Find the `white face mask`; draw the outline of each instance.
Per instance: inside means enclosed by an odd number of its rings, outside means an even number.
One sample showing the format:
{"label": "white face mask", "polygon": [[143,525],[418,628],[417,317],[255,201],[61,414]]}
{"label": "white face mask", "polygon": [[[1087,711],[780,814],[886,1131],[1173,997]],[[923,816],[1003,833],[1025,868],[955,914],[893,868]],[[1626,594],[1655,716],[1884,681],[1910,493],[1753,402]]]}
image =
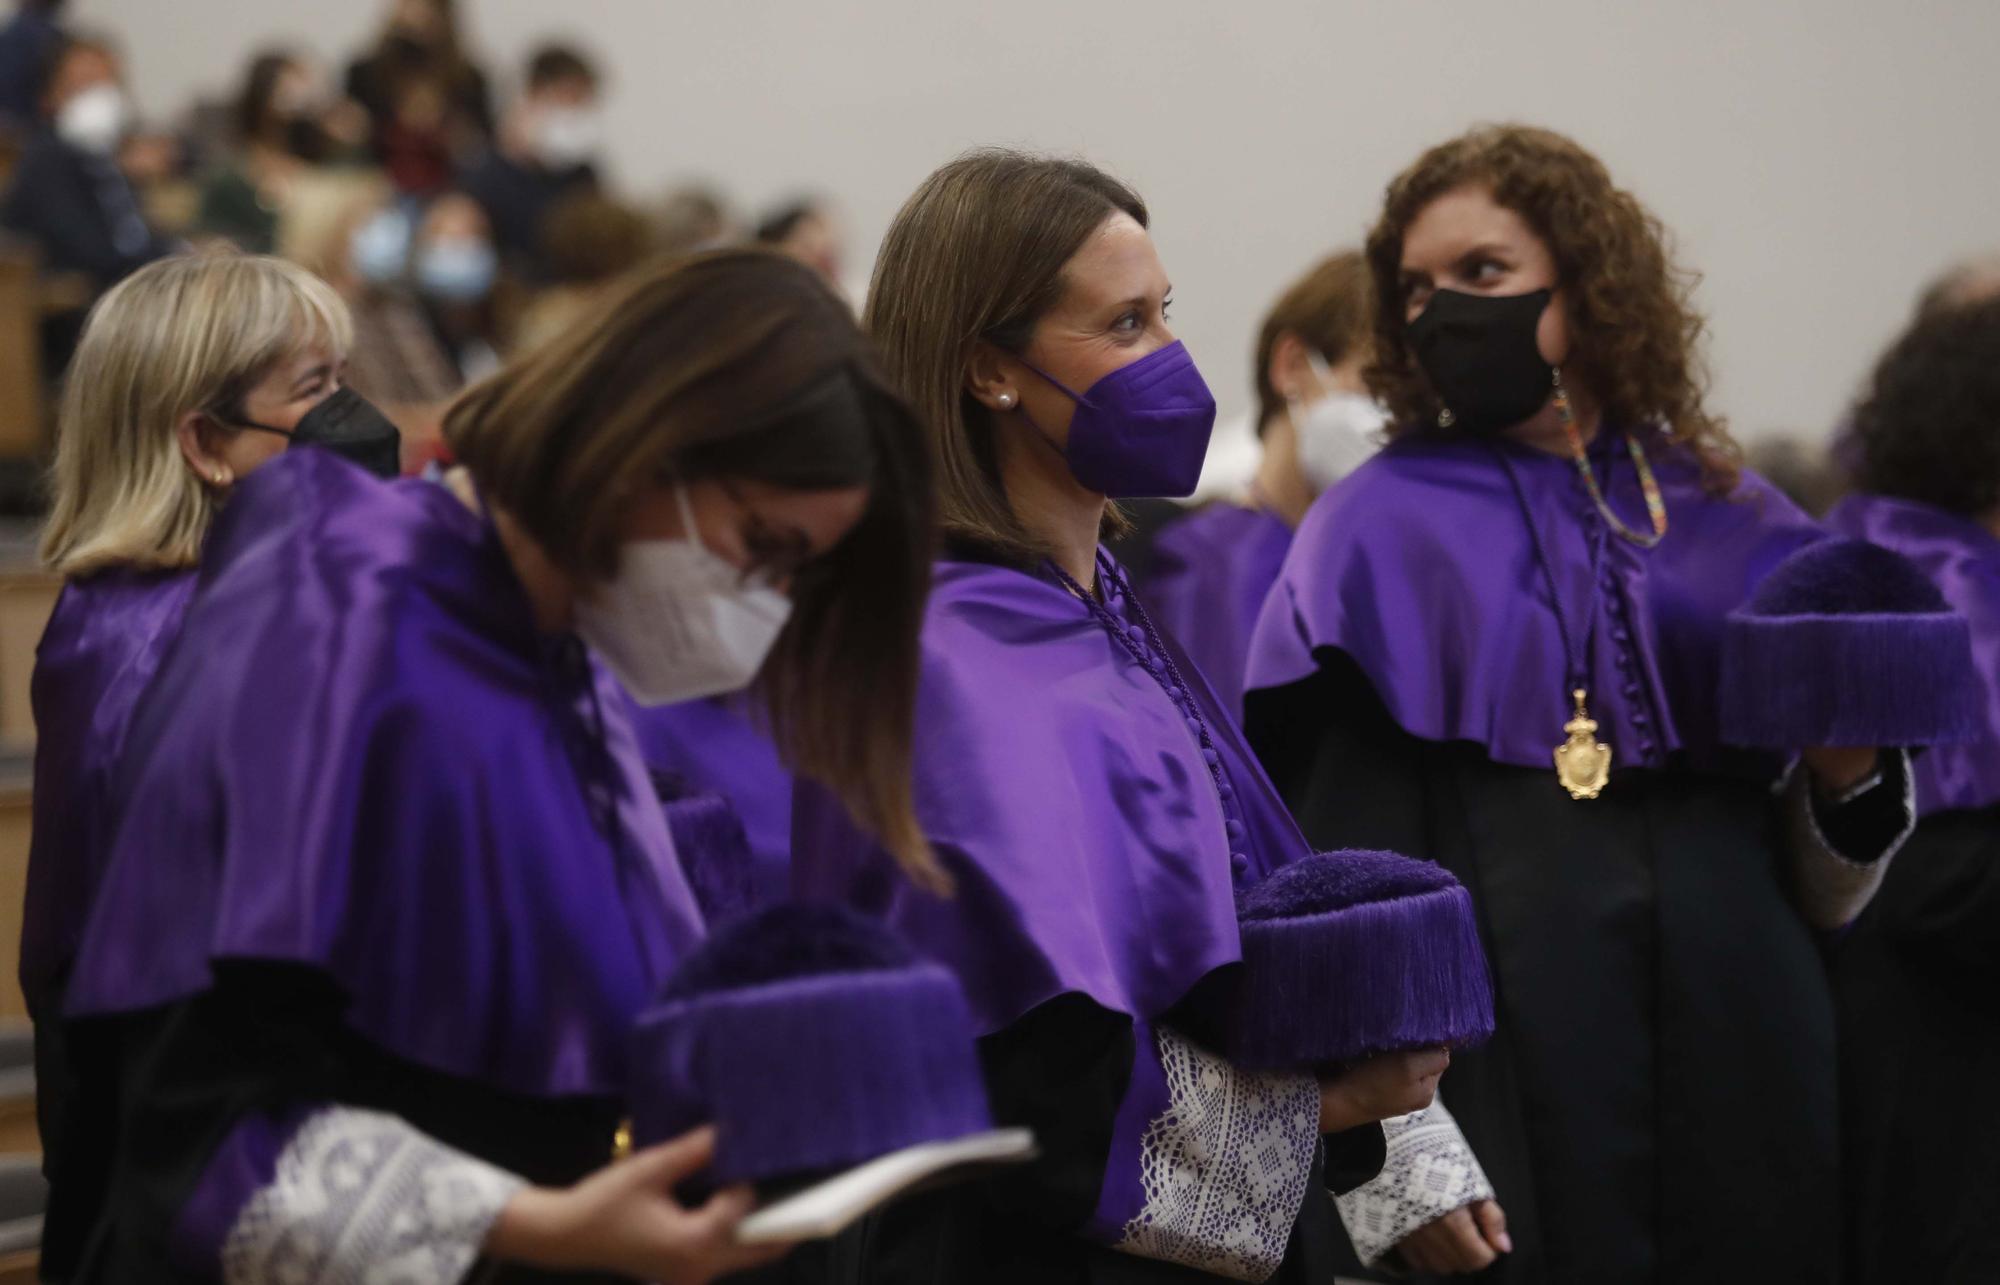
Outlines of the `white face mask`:
{"label": "white face mask", "polygon": [[1373,455],[1383,443],[1382,432],[1388,417],[1379,403],[1365,394],[1337,391],[1321,398],[1294,419],[1299,468],[1313,491],[1322,493]]}
{"label": "white face mask", "polygon": [[56,116],[54,127],[58,136],[65,142],[82,151],[103,155],[111,153],[126,134],[129,123],[129,109],[123,93],[115,84],[102,83],[81,91],[65,103]]}
{"label": "white face mask", "polygon": [[1300,471],[1315,493],[1324,492],[1373,455],[1384,443],[1383,431],[1389,418],[1379,402],[1367,395],[1334,388],[1334,374],[1317,352],[1308,350],[1307,359],[1321,388],[1329,390],[1308,407],[1301,408],[1295,401],[1290,410]]}
{"label": "white face mask", "polygon": [[537,159],[550,170],[564,170],[589,162],[600,151],[602,140],[602,121],[596,109],[583,107],[551,107],[540,113],[533,126],[532,143]]}
{"label": "white face mask", "polygon": [[638,541],[623,546],[618,574],[576,607],[577,632],[600,656],[636,701],[649,705],[670,704],[741,689],[753,680],[791,612],[788,596],[764,584],[746,584],[734,566],[701,544],[684,486],[676,485],[676,496],[687,539]]}

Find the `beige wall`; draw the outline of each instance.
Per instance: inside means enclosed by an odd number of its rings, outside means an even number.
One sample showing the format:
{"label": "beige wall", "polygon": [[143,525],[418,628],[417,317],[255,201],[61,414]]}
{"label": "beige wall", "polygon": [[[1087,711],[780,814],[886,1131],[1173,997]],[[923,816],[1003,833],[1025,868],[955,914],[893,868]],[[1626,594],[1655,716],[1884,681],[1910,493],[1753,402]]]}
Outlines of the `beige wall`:
{"label": "beige wall", "polygon": [[[1154,0],[1114,4],[1091,0],[886,0],[841,4],[776,0],[461,0],[479,48],[509,72],[535,37],[559,32],[584,38],[611,69],[612,162],[622,179],[646,192],[682,175],[706,175],[756,205],[803,186],[827,191],[846,207],[860,271],[899,200],[939,161],[972,144],[1002,142],[1078,151],[1134,180],[1153,205],[1161,250],[1177,284],[1179,325],[1229,411],[1248,403],[1247,349],[1258,310],[1315,253],[1361,234],[1384,182],[1422,147],[1475,121],[1512,118],[1552,124],[1590,144],[1677,231],[1713,321],[1718,403],[1746,433],[1828,426],[1924,279],[1949,259],[2000,243],[2000,176],[1991,131],[2000,118],[2000,4],[1816,0]],[[254,45],[284,37],[344,52],[371,26],[382,0],[74,0],[78,17],[124,32],[143,107],[169,111],[193,91],[221,88]]]}

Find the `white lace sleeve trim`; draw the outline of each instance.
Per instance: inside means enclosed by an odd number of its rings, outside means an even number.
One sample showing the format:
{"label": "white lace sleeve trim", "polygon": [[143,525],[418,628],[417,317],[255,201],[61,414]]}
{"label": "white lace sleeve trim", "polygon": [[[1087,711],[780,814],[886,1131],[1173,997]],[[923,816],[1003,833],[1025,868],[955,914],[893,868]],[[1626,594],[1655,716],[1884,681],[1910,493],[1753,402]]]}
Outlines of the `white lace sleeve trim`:
{"label": "white lace sleeve trim", "polygon": [[1167,1030],[1156,1031],[1156,1043],[1169,1095],[1169,1110],[1150,1123],[1141,1141],[1141,1180],[1145,1206],[1124,1228],[1119,1251],[1180,1264],[1237,1280],[1264,1281],[1279,1268],[1306,1195],[1318,1133],[1319,1091],[1310,1076],[1249,1074]]}
{"label": "white lace sleeve trim", "polygon": [[393,1285],[459,1281],[473,1266],[491,1224],[522,1182],[514,1175],[437,1143],[394,1115],[334,1106],[311,1114],[280,1155],[273,1182],[254,1195],[231,1228],[222,1251],[222,1276],[227,1285]]}
{"label": "white lace sleeve trim", "polygon": [[1426,1110],[1383,1121],[1387,1157],[1379,1176],[1346,1194],[1335,1196],[1336,1206],[1362,1264],[1373,1267],[1411,1232],[1478,1201],[1494,1199],[1494,1191],[1453,1117],[1439,1100]]}
{"label": "white lace sleeve trim", "polygon": [[[1902,786],[1901,811],[1903,823],[1898,834],[1881,855],[1870,861],[1857,861],[1835,849],[1821,829],[1813,801],[1811,773],[1800,760],[1794,762],[1780,788],[1783,792],[1794,874],[1794,898],[1802,917],[1815,929],[1832,932],[1859,917],[1878,890],[1890,864],[1916,827],[1914,776],[1904,750],[1888,751],[1905,756],[1899,766]],[[1835,800],[1845,804],[1883,783],[1883,772]]]}

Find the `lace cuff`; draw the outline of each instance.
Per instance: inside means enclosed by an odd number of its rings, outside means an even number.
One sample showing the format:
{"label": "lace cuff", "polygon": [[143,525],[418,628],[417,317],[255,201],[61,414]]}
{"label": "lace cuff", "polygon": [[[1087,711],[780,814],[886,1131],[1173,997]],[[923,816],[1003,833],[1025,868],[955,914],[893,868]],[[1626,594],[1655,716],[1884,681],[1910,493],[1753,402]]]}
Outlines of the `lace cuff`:
{"label": "lace cuff", "polygon": [[253,1196],[233,1224],[222,1250],[222,1279],[230,1285],[283,1281],[291,1285],[343,1285],[384,1281],[458,1281],[472,1268],[492,1222],[523,1182],[511,1174],[437,1143],[395,1116],[339,1106],[318,1111],[304,1122],[280,1155],[272,1182]]}
{"label": "lace cuff", "polygon": [[1156,1031],[1156,1046],[1168,1093],[1169,1108],[1149,1124],[1141,1141],[1142,1210],[1126,1224],[1115,1248],[1134,1255],[1181,1264],[1235,1280],[1264,1281],[1280,1267],[1307,1191],[1318,1134],[1319,1091],[1311,1076],[1246,1073],[1166,1029]]}
{"label": "lace cuff", "polygon": [[1461,1208],[1495,1195],[1478,1161],[1453,1118],[1439,1100],[1426,1110],[1383,1121],[1387,1155],[1380,1176],[1348,1193],[1334,1196],[1338,1211],[1362,1264],[1372,1267],[1412,1232]]}
{"label": "lace cuff", "polygon": [[[1793,764],[1781,788],[1793,871],[1794,899],[1803,918],[1812,927],[1826,932],[1839,929],[1859,916],[1877,891],[1892,859],[1907,840],[1916,825],[1914,778],[1904,750],[1884,751],[1884,768],[1870,781],[1839,798],[1822,804],[1815,801],[1810,770],[1800,761]],[[1822,807],[1846,813],[1863,810],[1863,825],[1822,823]],[[1843,852],[1826,830],[1835,828],[1846,840],[1845,847],[1864,846],[1875,850]]]}

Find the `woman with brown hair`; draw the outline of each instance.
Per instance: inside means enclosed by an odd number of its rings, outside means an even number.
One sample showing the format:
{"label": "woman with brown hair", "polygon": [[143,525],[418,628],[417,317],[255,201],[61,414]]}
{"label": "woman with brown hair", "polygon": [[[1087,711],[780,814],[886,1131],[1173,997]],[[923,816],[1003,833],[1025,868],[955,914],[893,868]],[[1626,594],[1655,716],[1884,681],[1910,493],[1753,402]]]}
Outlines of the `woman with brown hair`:
{"label": "woman with brown hair", "polygon": [[1359,1255],[1426,1274],[1495,1269],[1506,1281],[1835,1279],[1836,1144],[1831,1012],[1813,935],[1851,920],[1911,823],[1902,753],[1803,747],[1803,771],[1723,749],[1718,732],[1718,658],[1724,618],[1784,555],[1822,534],[1792,504],[1739,466],[1736,446],[1703,404],[1698,318],[1657,221],[1575,142],[1540,129],[1482,128],[1431,150],[1393,182],[1367,247],[1375,296],[1372,384],[1392,411],[1391,445],[1322,498],[1302,526],[1252,640],[1246,725],[1266,765],[1314,843],[1389,847],[1443,863],[1473,891],[1495,968],[1500,1035],[1459,1061],[1444,1109],[1393,1129],[1384,1175],[1342,1202]]}
{"label": "woman with brown hair", "polygon": [[292,452],[243,484],[211,539],[182,635],[132,718],[107,874],[69,987],[68,1029],[100,1095],[83,1183],[50,1212],[51,1245],[79,1280],[461,1279],[479,1263],[695,1282],[763,1258],[730,1239],[749,1197],[734,1189],[687,1210],[669,1193],[705,1162],[709,1139],[698,1133],[612,1163],[633,1019],[702,929],[617,695],[669,702],[756,684],[780,747],[921,879],[933,869],[910,806],[908,770],[917,637],[932,545],[932,503],[922,439],[843,304],[807,270],[776,255],[738,251],[641,273],[594,321],[466,394],[445,430],[462,468],[437,481],[379,482],[319,452]]}
{"label": "woman with brown hair", "polygon": [[1262,460],[1244,495],[1216,501],[1167,525],[1156,534],[1142,592],[1157,617],[1180,642],[1234,716],[1241,717],[1242,681],[1252,629],[1300,521],[1316,497],[1376,450],[1384,415],[1362,378],[1368,359],[1372,305],[1365,259],[1351,249],[1327,257],[1287,288],[1263,320],[1253,352]]}
{"label": "woman with brown hair", "polygon": [[946,546],[924,628],[914,785],[918,820],[956,890],[948,900],[906,892],[882,851],[820,793],[802,790],[794,804],[794,887],[874,911],[957,972],[973,1007],[997,1118],[1034,1127],[1043,1157],[1026,1176],[915,1200],[872,1221],[852,1245],[852,1279],[870,1281],[1327,1279],[1334,1230],[1325,1188],[1352,1186],[1380,1164],[1379,1119],[1424,1105],[1447,1058],[1438,1048],[1378,1056],[1331,1077],[1247,1072],[1217,1053],[1240,949],[1234,893],[1307,852],[1225,711],[1169,636],[1154,628],[1099,538],[1119,523],[1112,497],[1185,495],[1193,489],[1214,418],[1214,401],[1167,321],[1169,287],[1136,192],[1084,162],[983,150],[943,166],[906,203],[884,239],[865,322],[926,428],[938,465]]}

